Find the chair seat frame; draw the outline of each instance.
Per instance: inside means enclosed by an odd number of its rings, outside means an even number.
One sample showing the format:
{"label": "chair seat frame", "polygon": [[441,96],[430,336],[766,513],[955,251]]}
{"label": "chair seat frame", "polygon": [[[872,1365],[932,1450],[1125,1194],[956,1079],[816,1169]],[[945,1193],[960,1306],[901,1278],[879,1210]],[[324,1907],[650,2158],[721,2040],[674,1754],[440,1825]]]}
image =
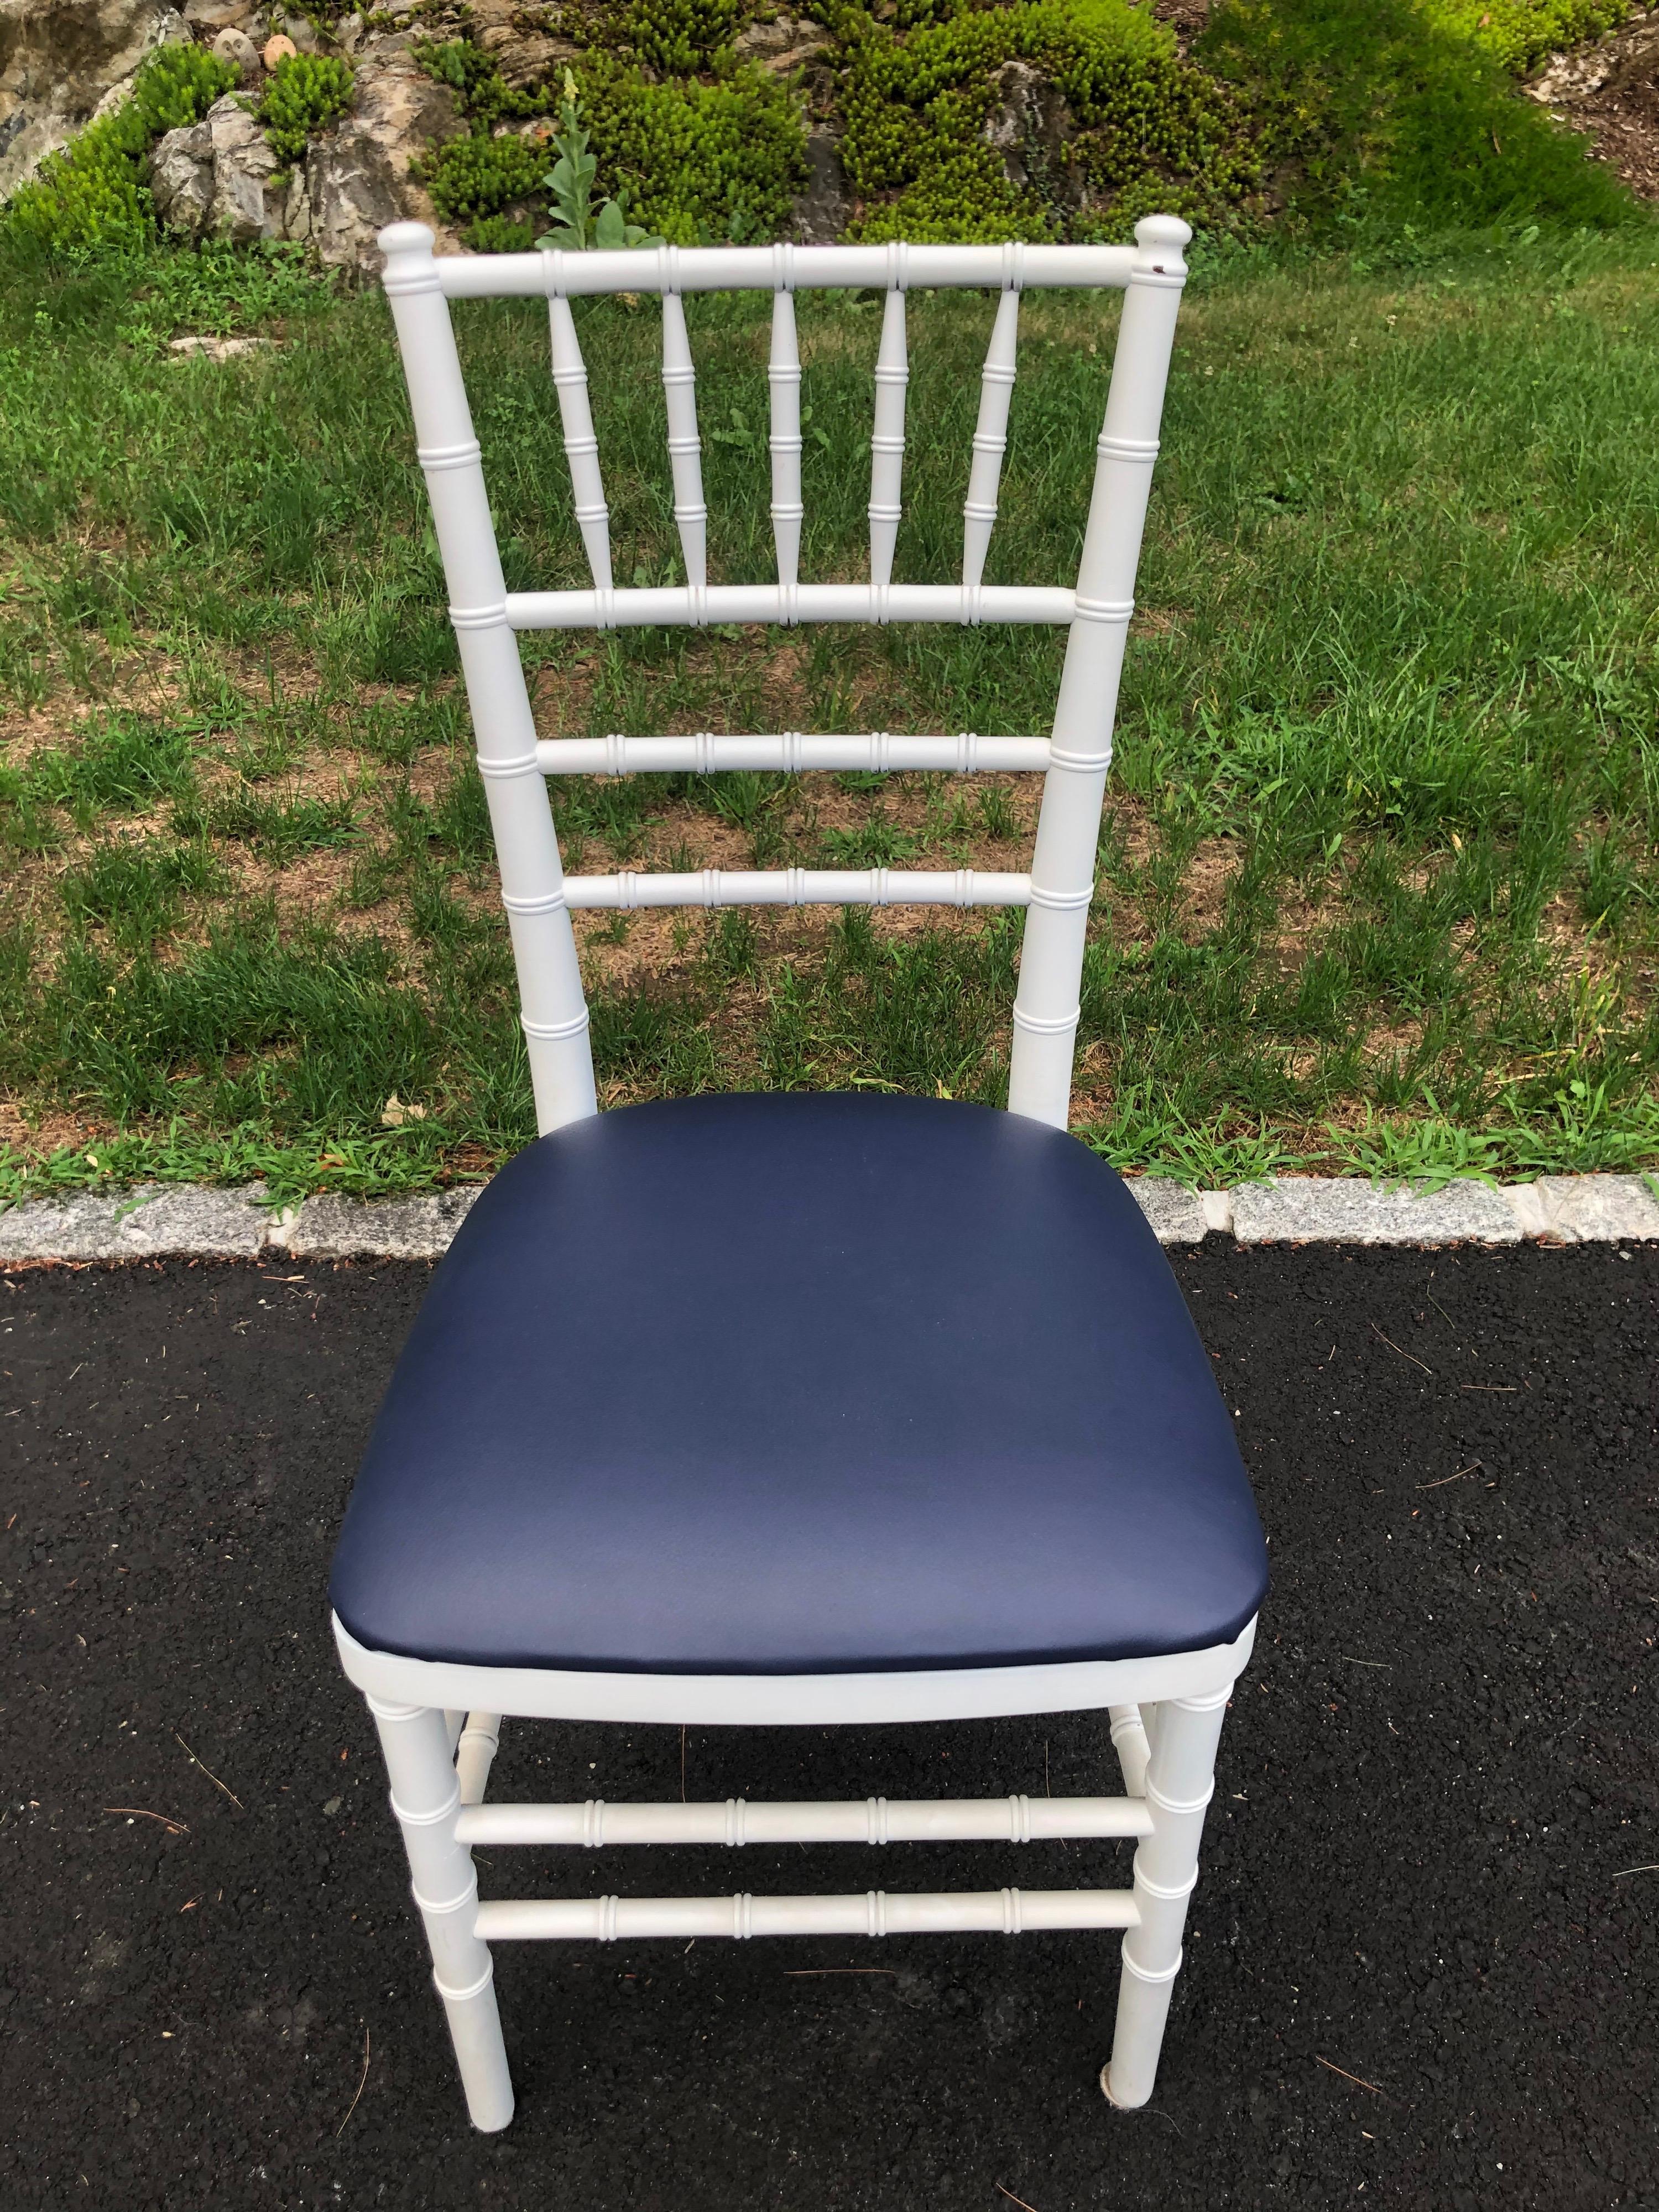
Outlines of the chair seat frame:
{"label": "chair seat frame", "polygon": [[[725,248],[436,258],[423,225],[394,224],[380,241],[469,696],[514,946],[538,1128],[547,1133],[598,1110],[572,911],[675,904],[853,902],[1020,906],[1027,915],[1014,1016],[1009,1109],[1063,1128],[1067,1120],[1082,960],[1116,693],[1184,266],[1185,223],[1150,216],[1130,247],[1005,246]],[[1114,2106],[1145,2105],[1157,2074],[1223,1716],[1255,1631],[1206,1650],[1101,1661],[870,1673],[672,1674],[469,1665],[386,1652],[360,1644],[335,1620],[339,1658],[373,1713],[471,2117],[482,2130],[506,2126],[514,2102],[492,1977],[491,1941],[1123,1929],[1115,2039],[1101,2086]],[[1005,622],[1067,625],[1066,657],[1050,737],[700,734],[543,740],[535,731],[516,642],[517,630],[728,622]],[[864,1725],[1081,1711],[1105,1711],[1125,1784],[1121,1796],[781,1804],[486,1804],[484,1796],[504,1717],[714,1726]],[[785,870],[580,878],[562,874],[546,782],[562,775],[865,768],[1041,772],[1045,791],[1030,874]],[[1133,1841],[1130,1885],[1114,1889],[479,1901],[472,1846],[1035,1841],[1062,1836]],[[984,586],[1013,381],[1020,293],[1027,285],[1121,287],[1126,296],[1078,579],[1073,590]],[[507,593],[447,307],[453,298],[545,297],[555,386],[591,590]],[[623,590],[613,586],[608,515],[571,298],[625,291],[661,295],[664,392],[684,586]],[[868,583],[802,585],[798,288],[883,285],[887,292],[876,368]],[[904,296],[911,286],[994,288],[1000,295],[984,370],[957,586],[895,585],[908,374]],[[718,288],[773,292],[770,453],[776,582],[709,586],[693,366],[681,295]]]}

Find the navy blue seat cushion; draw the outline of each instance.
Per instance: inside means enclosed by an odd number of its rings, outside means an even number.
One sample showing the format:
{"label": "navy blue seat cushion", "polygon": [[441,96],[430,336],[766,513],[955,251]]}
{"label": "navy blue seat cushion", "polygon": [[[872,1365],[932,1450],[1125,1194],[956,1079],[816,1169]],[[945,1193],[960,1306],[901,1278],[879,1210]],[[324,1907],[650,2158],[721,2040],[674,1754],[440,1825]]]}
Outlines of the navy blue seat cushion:
{"label": "navy blue seat cushion", "polygon": [[1027,1118],[967,1104],[868,1094],[713,1096],[615,1109],[540,1139],[515,1158],[482,1194],[441,1265],[398,1365],[351,1497],[332,1571],[334,1609],[360,1644],[431,1660],[597,1670],[753,1674],[952,1668],[1164,1654],[1229,1641],[1250,1620],[1266,1589],[1265,1545],[1227,1413],[1173,1275],[1137,1204],[1114,1172],[1076,1139]]}

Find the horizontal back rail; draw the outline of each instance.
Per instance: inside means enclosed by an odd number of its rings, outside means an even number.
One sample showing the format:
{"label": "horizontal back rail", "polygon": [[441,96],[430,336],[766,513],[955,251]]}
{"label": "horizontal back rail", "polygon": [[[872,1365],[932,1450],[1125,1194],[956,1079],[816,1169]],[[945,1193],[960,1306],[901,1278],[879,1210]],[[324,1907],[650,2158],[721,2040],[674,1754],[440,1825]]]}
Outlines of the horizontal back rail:
{"label": "horizontal back rail", "polygon": [[[520,297],[587,297],[624,293],[667,295],[732,290],[787,292],[826,289],[1123,289],[1136,270],[1135,247],[1025,245],[959,246],[894,243],[890,245],[639,249],[568,252],[555,249],[518,254],[445,256],[436,261],[439,289],[450,300]],[[400,273],[388,269],[385,289],[396,295]],[[1179,246],[1172,244],[1170,267],[1182,268]]]}
{"label": "horizontal back rail", "polygon": [[714,908],[733,906],[906,905],[1024,907],[1034,896],[1030,875],[964,870],[933,872],[890,870],[822,871],[793,868],[781,871],[733,872],[708,870],[689,873],[622,872],[614,875],[566,878],[563,894],[570,908],[624,910],[689,906]]}
{"label": "horizontal back rail", "polygon": [[988,738],[974,733],[909,736],[886,732],[844,735],[793,732],[749,735],[700,732],[692,734],[544,740],[536,748],[537,765],[543,775],[597,775],[614,777],[642,773],[712,774],[725,771],[803,773],[817,771],[979,773],[1045,772],[1052,762],[1049,740],[1030,736]]}
{"label": "horizontal back rail", "polygon": [[548,1845],[598,1849],[610,1844],[705,1844],[734,1848],[781,1842],[885,1844],[917,1841],[1034,1841],[1071,1838],[1139,1838],[1152,1832],[1152,1814],[1141,1797],[1032,1797],[1017,1795],[989,1800],[888,1800],[751,1802],[742,1799],[699,1803],[508,1803],[466,1805],[457,1818],[457,1838],[470,1845]]}
{"label": "horizontal back rail", "polygon": [[804,623],[853,623],[882,626],[906,623],[1066,626],[1079,619],[1127,620],[1130,609],[1085,604],[1068,589],[1049,587],[845,583],[787,586],[761,584],[639,587],[506,593],[499,605],[475,608],[451,606],[450,617],[458,629],[506,623],[514,630],[634,628],[656,626],[701,628],[731,623],[794,627]]}
{"label": "horizontal back rail", "polygon": [[1126,1890],[1004,1891],[787,1896],[738,1895],[722,1898],[605,1898],[584,1900],[488,1900],[476,1907],[475,1935],[479,1941],[583,1939],[601,1942],[659,1937],[732,1937],[813,1934],[878,1937],[905,1933],[998,1932],[1011,1935],[1050,1929],[1125,1929],[1139,1924],[1139,1912],[1133,1892]]}

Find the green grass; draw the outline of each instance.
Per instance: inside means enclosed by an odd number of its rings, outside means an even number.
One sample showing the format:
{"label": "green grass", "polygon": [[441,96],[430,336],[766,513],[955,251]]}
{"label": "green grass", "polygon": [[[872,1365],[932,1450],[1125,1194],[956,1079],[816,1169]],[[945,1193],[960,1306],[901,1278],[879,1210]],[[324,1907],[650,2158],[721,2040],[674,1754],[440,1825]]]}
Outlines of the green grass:
{"label": "green grass", "polygon": [[[1530,224],[1458,237],[1370,236],[1342,257],[1236,250],[1203,267],[1185,308],[1126,680],[1085,987],[1077,1115],[1109,1157],[1210,1182],[1313,1163],[1410,1179],[1659,1164],[1659,750],[1651,582],[1659,563],[1659,245],[1651,228],[1541,234]],[[337,295],[285,259],[166,256],[0,283],[0,1093],[11,1100],[0,1198],[80,1180],[264,1176],[272,1190],[404,1188],[487,1170],[533,1129],[482,799],[386,316],[375,295]],[[601,1085],[611,1101],[717,1085],[860,1085],[1002,1097],[1018,917],[942,923],[854,914],[593,917],[586,945]],[[690,728],[1046,729],[1061,641],[1024,632],[921,630],[526,637],[524,653],[548,733]],[[554,794],[574,865],[1016,865],[1032,817],[1030,782],[760,777],[580,781]],[[1113,333],[1109,301],[1030,299],[990,580],[1063,580],[1074,564]],[[583,581],[538,311],[531,303],[458,311],[511,587]],[[874,302],[805,298],[806,576],[859,572],[864,540]],[[653,309],[600,302],[582,315],[622,578],[677,575]],[[769,574],[764,448],[765,301],[692,301],[714,577]],[[951,576],[988,301],[917,298],[902,576]],[[201,304],[282,344],[227,364],[168,359],[163,343]],[[386,1127],[393,1094],[426,1118]]]}

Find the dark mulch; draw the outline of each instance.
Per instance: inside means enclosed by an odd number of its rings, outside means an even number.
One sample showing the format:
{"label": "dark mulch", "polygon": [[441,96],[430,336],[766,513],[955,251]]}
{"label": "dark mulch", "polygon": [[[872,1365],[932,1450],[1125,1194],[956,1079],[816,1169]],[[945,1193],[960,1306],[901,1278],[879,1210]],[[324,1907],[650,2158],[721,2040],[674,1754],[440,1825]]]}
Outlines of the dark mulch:
{"label": "dark mulch", "polygon": [[[1236,1699],[1157,2102],[1139,2116],[1113,2113],[1095,2086],[1111,2032],[1116,1943],[1092,1936],[503,1949],[497,1971],[520,2108],[505,2137],[480,2140],[465,2126],[364,1715],[335,1668],[324,1617],[325,1564],[351,1468],[425,1278],[416,1267],[207,1266],[25,1272],[0,1285],[5,1601],[16,1627],[4,1708],[0,2203],[20,2206],[751,2208],[1257,2207],[1592,2208],[1659,2204],[1659,1873],[1620,1874],[1659,1857],[1653,1686],[1659,1598],[1654,1382],[1659,1253],[1241,1253],[1228,1247],[1179,1262],[1248,1445],[1277,1566],[1256,1662]],[[916,1730],[691,1735],[685,1765],[692,1796],[1073,1791],[1113,1786],[1103,1723],[1065,1717]],[[1052,1885],[1109,1877],[1118,1846],[950,1851],[695,1853],[498,1862],[483,1884],[696,1889]],[[504,1793],[665,1796],[681,1788],[678,1731],[511,1729],[497,1772]]]}

